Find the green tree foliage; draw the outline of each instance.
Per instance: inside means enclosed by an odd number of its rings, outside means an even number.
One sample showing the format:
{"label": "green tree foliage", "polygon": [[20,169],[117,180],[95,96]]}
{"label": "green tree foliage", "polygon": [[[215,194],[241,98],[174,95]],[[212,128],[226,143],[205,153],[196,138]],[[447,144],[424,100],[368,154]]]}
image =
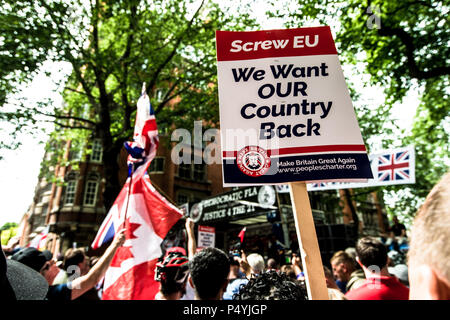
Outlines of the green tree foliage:
{"label": "green tree foliage", "polygon": [[[384,87],[386,102],[375,109],[365,105],[356,110],[365,141],[384,133],[383,147],[388,148],[410,145],[416,145],[416,184],[408,186],[395,186],[377,189],[393,195],[399,199],[389,211],[407,219],[412,217],[431,188],[449,168],[449,117],[450,113],[449,84],[450,67],[448,58],[450,54],[449,1],[383,0],[353,0],[349,1],[333,0],[303,0],[296,3],[296,9],[292,10],[292,1],[273,1],[273,10],[267,14],[272,17],[284,18],[287,27],[294,27],[324,24],[331,25],[336,34],[336,42],[343,64],[364,65],[366,70],[355,70],[355,74],[366,73],[370,75],[367,85],[375,85]],[[400,136],[394,136],[392,130],[396,125],[390,114],[393,104],[401,102],[413,87],[424,88],[411,130],[404,130]],[[357,102],[361,93],[351,90],[353,100]]]}
{"label": "green tree foliage", "polygon": [[[0,12],[0,16],[18,27],[25,18],[28,26],[37,33],[39,37],[33,37],[26,28],[9,31],[2,25],[10,43],[15,44],[19,38],[20,45],[5,48],[4,54],[17,62],[18,66],[12,65],[6,76],[17,73],[26,73],[27,69],[20,67],[20,63],[30,64],[33,72],[45,58],[53,61],[70,63],[73,71],[65,84],[63,108],[49,108],[51,101],[32,107],[24,103],[13,112],[3,114],[3,119],[30,119],[34,122],[38,116],[53,119],[59,130],[56,138],[79,140],[86,139],[86,134],[80,135],[76,132],[89,132],[90,138],[100,138],[103,145],[103,161],[106,183],[104,198],[108,209],[120,190],[118,156],[124,141],[132,139],[137,99],[141,93],[142,82],[146,82],[147,90],[156,113],[160,132],[166,132],[175,127],[191,128],[194,120],[207,119],[211,125],[218,122],[217,86],[215,59],[215,31],[220,29],[241,30],[255,24],[247,15],[242,13],[237,18],[219,9],[217,5],[209,1],[145,0],[83,0],[53,1],[42,0],[34,1],[25,0],[20,1],[6,1]],[[14,56],[18,48],[30,55]]]}
{"label": "green tree foliage", "polygon": [[1,244],[3,245],[7,245],[10,239],[17,235],[18,226],[17,223],[11,222],[7,222],[9,223],[5,223],[0,229],[1,239]]}

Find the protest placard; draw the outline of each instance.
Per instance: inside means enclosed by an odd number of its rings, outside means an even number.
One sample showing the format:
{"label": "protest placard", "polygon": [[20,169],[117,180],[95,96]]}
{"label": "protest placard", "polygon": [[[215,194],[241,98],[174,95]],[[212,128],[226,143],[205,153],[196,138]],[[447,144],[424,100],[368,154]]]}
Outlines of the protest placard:
{"label": "protest placard", "polygon": [[341,181],[364,181],[372,176],[366,150],[348,91],[329,27],[244,32],[217,31],[218,79],[224,186],[271,184],[285,182],[337,179]]}
{"label": "protest placard", "polygon": [[198,247],[201,248],[211,247],[215,247],[215,228],[206,226],[199,225],[198,230]]}
{"label": "protest placard", "polygon": [[318,243],[305,182],[321,180],[350,181],[366,181],[372,174],[365,147],[329,27],[323,27],[243,32],[216,31],[217,59],[223,173],[224,186],[262,185],[289,182],[297,232],[309,298],[327,300],[328,296]]}

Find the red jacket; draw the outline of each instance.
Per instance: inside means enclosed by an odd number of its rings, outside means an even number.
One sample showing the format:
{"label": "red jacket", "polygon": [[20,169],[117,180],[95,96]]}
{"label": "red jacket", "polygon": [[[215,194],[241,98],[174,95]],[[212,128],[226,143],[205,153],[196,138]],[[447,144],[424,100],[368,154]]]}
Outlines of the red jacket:
{"label": "red jacket", "polygon": [[346,293],[345,297],[349,300],[409,300],[409,289],[401,283],[399,281],[396,277],[380,276],[374,276],[367,279],[363,285]]}

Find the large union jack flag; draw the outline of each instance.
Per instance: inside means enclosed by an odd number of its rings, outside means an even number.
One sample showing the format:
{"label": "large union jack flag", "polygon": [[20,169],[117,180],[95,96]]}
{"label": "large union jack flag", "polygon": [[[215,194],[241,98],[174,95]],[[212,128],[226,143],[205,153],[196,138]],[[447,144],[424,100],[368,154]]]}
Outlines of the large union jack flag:
{"label": "large union jack flag", "polygon": [[403,151],[384,154],[378,157],[378,181],[390,181],[397,180],[395,181],[410,180],[410,154],[409,150],[403,150]]}

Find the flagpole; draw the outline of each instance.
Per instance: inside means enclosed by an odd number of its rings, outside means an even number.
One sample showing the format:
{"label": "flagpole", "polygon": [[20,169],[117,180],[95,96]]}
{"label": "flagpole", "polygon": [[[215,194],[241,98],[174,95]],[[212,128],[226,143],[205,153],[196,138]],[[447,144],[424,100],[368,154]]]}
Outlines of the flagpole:
{"label": "flagpole", "polygon": [[127,194],[127,199],[124,216],[123,225],[125,229],[126,227],[126,219],[128,210],[128,206],[131,192],[132,182],[134,170],[134,163],[132,163],[131,166],[131,172],[130,177],[129,186]]}
{"label": "flagpole", "polygon": [[[127,199],[125,211],[123,223],[123,224],[125,228],[125,225],[128,209],[129,200],[131,192],[132,182],[134,170],[134,163],[131,163],[131,167],[130,180],[127,197]],[[146,84],[144,81],[142,87],[141,91],[141,95],[147,94],[146,93]]]}

